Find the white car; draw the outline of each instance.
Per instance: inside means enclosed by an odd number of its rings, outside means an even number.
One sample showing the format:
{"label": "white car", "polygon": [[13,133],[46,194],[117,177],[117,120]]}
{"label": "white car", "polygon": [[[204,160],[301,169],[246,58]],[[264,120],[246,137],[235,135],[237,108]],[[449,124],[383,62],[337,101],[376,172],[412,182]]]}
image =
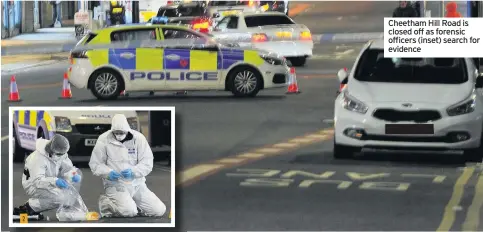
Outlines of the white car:
{"label": "white car", "polygon": [[337,97],[335,101],[335,111],[334,124],[335,128],[334,153],[334,158],[349,158],[355,153],[366,150],[373,151],[416,151],[464,154],[468,158],[481,161],[482,153],[483,99],[481,89],[483,85],[483,77],[479,74],[470,58],[422,58],[398,59],[384,58],[384,43],[382,39],[368,43],[362,50],[353,67],[350,71],[340,70],[338,74],[339,82],[348,77],[348,84]]}
{"label": "white car", "polygon": [[265,12],[263,13],[242,13],[225,17],[216,25],[211,33],[215,39],[226,40],[230,40],[239,41],[240,46],[248,45],[260,49],[279,54],[289,60],[293,66],[304,66],[307,58],[312,56],[314,47],[311,32],[305,25],[297,24],[290,18],[283,13],[277,12]]}
{"label": "white car", "polygon": [[258,1],[247,1],[249,0],[243,1],[224,1],[212,0],[214,1],[209,1],[207,5],[209,14],[213,19],[214,23],[216,24],[225,17],[235,14],[243,12],[261,12],[262,10],[260,6]]}

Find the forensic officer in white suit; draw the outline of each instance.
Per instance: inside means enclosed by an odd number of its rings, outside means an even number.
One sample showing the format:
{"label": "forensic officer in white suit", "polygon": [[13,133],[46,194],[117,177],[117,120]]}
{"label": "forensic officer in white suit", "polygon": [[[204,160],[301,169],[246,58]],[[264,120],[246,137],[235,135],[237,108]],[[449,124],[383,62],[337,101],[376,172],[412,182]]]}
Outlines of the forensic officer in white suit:
{"label": "forensic officer in white suit", "polygon": [[145,177],[152,171],[153,165],[153,154],[147,140],[142,133],[136,131],[131,129],[126,118],[123,114],[115,114],[112,120],[111,130],[100,135],[93,150],[89,165],[94,175],[102,178],[105,192],[99,199],[99,204],[101,216],[106,217],[133,217],[139,214],[145,216],[162,216],[166,211],[166,205],[146,186]]}

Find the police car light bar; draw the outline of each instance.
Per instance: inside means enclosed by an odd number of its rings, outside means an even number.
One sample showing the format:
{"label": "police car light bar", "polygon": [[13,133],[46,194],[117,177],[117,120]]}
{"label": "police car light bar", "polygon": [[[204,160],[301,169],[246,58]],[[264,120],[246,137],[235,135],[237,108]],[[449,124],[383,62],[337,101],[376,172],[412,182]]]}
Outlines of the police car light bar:
{"label": "police car light bar", "polygon": [[161,17],[153,17],[151,21],[152,24],[167,24],[168,22],[168,17],[164,17],[165,16]]}

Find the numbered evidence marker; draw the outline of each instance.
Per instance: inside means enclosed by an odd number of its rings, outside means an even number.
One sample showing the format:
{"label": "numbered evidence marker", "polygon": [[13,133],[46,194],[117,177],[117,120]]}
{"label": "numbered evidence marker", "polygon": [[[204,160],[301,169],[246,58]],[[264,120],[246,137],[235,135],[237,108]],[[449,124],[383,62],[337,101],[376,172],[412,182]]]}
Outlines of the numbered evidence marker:
{"label": "numbered evidence marker", "polygon": [[24,213],[20,214],[20,223],[23,224],[27,224],[28,222],[28,214]]}

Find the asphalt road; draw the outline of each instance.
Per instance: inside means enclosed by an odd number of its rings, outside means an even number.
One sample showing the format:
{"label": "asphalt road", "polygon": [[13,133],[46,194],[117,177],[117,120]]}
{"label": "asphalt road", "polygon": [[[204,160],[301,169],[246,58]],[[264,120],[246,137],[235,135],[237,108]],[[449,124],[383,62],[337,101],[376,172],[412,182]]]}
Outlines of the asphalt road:
{"label": "asphalt road", "polygon": [[[353,160],[337,161],[332,158],[332,139],[330,125],[322,121],[333,118],[333,102],[338,85],[335,74],[339,68],[352,66],[361,44],[324,44],[316,46],[316,57],[308,62],[307,67],[297,69],[298,84],[302,93],[298,95],[285,95],[283,90],[265,90],[255,99],[234,99],[229,93],[193,92],[185,96],[176,96],[169,93],[160,93],[153,97],[142,95],[114,101],[96,101],[88,91],[73,90],[74,99],[62,101],[57,99],[61,87],[59,82],[68,65],[61,63],[22,71],[16,74],[21,96],[24,100],[20,103],[2,104],[2,124],[6,122],[8,105],[69,105],[96,106],[100,105],[127,106],[175,106],[177,115],[177,144],[176,168],[179,173],[177,194],[176,231],[199,230],[416,230],[482,230],[480,209],[483,197],[483,182],[480,168],[457,157],[421,155],[386,155],[368,154]],[[300,22],[306,24],[315,32],[361,32],[382,31],[382,17],[391,13],[395,3],[373,2],[310,2],[316,5],[295,19]],[[2,74],[2,87],[6,88],[10,74]],[[49,231],[76,231],[76,229],[49,229]],[[7,97],[8,91],[2,88],[2,99]],[[119,227],[118,231],[133,231],[133,229]],[[82,229],[82,231],[101,231],[102,229]],[[2,168],[2,181],[6,176],[6,170]],[[6,129],[2,125],[2,137]],[[154,232],[160,229],[146,229]]]}

